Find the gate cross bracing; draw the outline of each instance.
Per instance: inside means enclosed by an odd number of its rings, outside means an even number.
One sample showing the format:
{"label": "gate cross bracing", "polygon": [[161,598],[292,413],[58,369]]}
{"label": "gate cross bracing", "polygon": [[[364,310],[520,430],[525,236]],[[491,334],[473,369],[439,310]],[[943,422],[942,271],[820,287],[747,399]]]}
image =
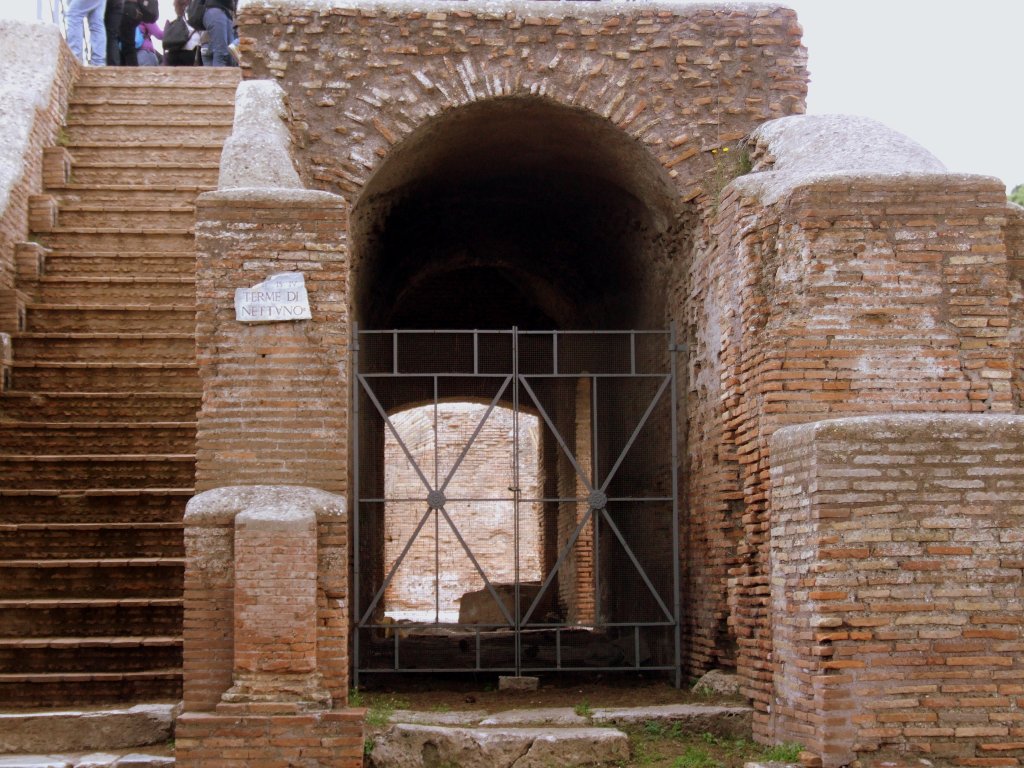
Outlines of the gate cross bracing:
{"label": "gate cross bracing", "polygon": [[353,347],[353,650],[355,683],[366,673],[425,672],[495,672],[515,675],[557,671],[664,670],[680,681],[679,526],[675,340],[671,331],[509,331],[412,330],[355,331]]}

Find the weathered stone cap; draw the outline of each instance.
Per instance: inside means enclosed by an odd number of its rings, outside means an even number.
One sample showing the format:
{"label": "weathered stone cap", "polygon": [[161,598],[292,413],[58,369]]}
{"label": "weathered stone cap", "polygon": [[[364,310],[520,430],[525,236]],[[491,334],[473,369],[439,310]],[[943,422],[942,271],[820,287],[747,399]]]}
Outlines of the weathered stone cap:
{"label": "weathered stone cap", "polygon": [[239,12],[250,8],[290,10],[311,10],[323,12],[333,9],[347,9],[383,12],[433,12],[456,11],[483,14],[502,14],[512,13],[520,17],[528,16],[556,18],[603,18],[611,15],[624,14],[651,10],[669,12],[682,17],[696,12],[717,11],[755,15],[788,6],[783,3],[751,2],[692,2],[688,0],[602,0],[598,2],[567,2],[556,0],[239,0]]}
{"label": "weathered stone cap", "polygon": [[754,172],[738,180],[744,191],[760,196],[763,202],[772,203],[799,186],[839,176],[880,176],[895,177],[948,174],[945,165],[919,143],[873,119],[861,116],[835,114],[831,115],[796,115],[765,122],[747,138],[754,164]]}
{"label": "weathered stone cap", "polygon": [[778,452],[794,445],[813,441],[827,441],[833,439],[896,442],[912,439],[954,440],[975,439],[1021,441],[1024,437],[1024,416],[1002,414],[914,413],[848,417],[824,420],[778,428],[771,438],[772,452]]}
{"label": "weathered stone cap", "polygon": [[318,519],[332,518],[343,519],[347,511],[346,497],[316,488],[301,486],[262,486],[230,486],[212,489],[194,496],[187,504],[184,519],[186,526],[205,527],[231,525],[236,515],[242,511],[261,508],[271,510],[278,515],[284,514],[286,509],[294,509],[300,515],[307,511],[313,512]]}
{"label": "weathered stone cap", "polygon": [[24,172],[24,161],[30,133],[38,110],[46,109],[49,103],[51,85],[56,80],[61,40],[58,25],[36,22],[0,20],[0,50],[4,51],[5,63],[0,70],[0,212],[6,211],[11,191]]}
{"label": "weathered stone cap", "polygon": [[240,83],[236,91],[233,127],[222,151],[218,186],[220,190],[245,188],[302,189],[303,185],[293,163],[291,152],[291,137],[286,122],[288,116],[283,89],[275,82],[268,80],[253,80]]}

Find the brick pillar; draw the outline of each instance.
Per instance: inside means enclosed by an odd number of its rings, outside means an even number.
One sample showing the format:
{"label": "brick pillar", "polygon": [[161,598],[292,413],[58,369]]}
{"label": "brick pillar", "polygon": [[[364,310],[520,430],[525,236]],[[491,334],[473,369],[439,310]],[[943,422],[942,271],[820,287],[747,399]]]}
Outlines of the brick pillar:
{"label": "brick pillar", "polygon": [[1020,714],[1024,660],[1022,529],[1024,525],[1024,417],[996,415],[908,414],[828,420],[777,430],[772,439],[771,595],[774,666],[770,738],[798,742],[819,755],[825,768],[834,768],[857,761],[866,766],[931,761],[944,766],[1018,766],[1024,740]]}
{"label": "brick pillar", "polygon": [[254,702],[294,702],[297,709],[330,707],[330,695],[323,689],[317,669],[316,645],[317,611],[316,597],[317,565],[316,516],[309,509],[290,509],[286,507],[246,509],[235,518],[234,667],[234,686],[221,697],[224,703],[243,704]]}
{"label": "brick pillar", "polygon": [[229,768],[266,763],[355,768],[362,765],[363,709],[346,709],[348,681],[346,499],[317,489],[291,486],[237,486],[211,490],[192,498],[185,513],[186,571],[184,633],[185,711],[177,723],[176,756],[178,766],[196,767],[212,759]]}

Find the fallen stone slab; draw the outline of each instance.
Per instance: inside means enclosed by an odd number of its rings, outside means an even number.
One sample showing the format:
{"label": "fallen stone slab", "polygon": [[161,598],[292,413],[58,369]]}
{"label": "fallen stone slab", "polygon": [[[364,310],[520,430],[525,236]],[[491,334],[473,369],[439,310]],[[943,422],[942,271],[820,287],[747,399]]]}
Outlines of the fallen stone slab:
{"label": "fallen stone slab", "polygon": [[376,736],[370,756],[370,765],[374,768],[430,768],[447,763],[465,768],[544,768],[555,765],[565,768],[626,760],[629,756],[628,738],[620,731],[608,728],[448,728],[427,725],[397,724]]}
{"label": "fallen stone slab", "polygon": [[572,708],[537,708],[535,709],[518,709],[505,711],[488,716],[479,722],[479,726],[555,725],[560,726],[588,726],[587,719],[576,714]]}
{"label": "fallen stone slab", "polygon": [[100,752],[96,752],[73,759],[73,768],[109,768],[115,764],[121,755]]}
{"label": "fallen stone slab", "polygon": [[164,743],[172,737],[173,729],[172,704],[146,704],[124,709],[117,709],[0,714],[0,753],[13,755],[86,753],[97,750],[115,750]]}
{"label": "fallen stone slab", "polygon": [[173,757],[152,755],[137,753],[131,753],[121,757],[113,764],[113,768],[170,768],[175,765],[175,760]]}
{"label": "fallen stone slab", "polygon": [[476,710],[441,712],[402,710],[395,710],[388,719],[392,723],[401,723],[443,725],[476,725],[489,714],[484,710]]}
{"label": "fallen stone slab", "polygon": [[22,755],[0,758],[0,768],[73,768],[73,764],[60,756],[35,754],[37,755]]}
{"label": "fallen stone slab", "polygon": [[636,725],[651,721],[663,723],[680,723],[682,727],[691,732],[698,733],[708,732],[717,736],[732,738],[750,737],[752,730],[752,708],[743,706],[727,706],[674,704],[647,707],[613,708],[595,708],[590,719],[594,724],[627,725]]}

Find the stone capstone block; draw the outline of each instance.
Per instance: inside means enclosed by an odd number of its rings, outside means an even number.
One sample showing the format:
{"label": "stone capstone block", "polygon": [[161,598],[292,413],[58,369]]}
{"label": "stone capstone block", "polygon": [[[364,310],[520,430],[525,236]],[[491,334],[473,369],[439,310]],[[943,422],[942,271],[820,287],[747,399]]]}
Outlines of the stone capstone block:
{"label": "stone capstone block", "polygon": [[369,764],[375,768],[426,768],[447,763],[465,768],[542,768],[555,765],[565,767],[611,763],[629,759],[628,739],[624,733],[610,728],[530,728],[478,729],[401,724],[392,727],[376,737]]}
{"label": "stone capstone block", "polygon": [[120,709],[80,712],[76,711],[42,712],[19,714],[0,714],[0,754],[55,752],[83,752],[99,749],[117,749],[164,743],[173,735],[173,704],[149,704]]}
{"label": "stone capstone block", "polygon": [[532,691],[537,690],[539,684],[539,678],[535,676],[499,676],[499,691]]}

